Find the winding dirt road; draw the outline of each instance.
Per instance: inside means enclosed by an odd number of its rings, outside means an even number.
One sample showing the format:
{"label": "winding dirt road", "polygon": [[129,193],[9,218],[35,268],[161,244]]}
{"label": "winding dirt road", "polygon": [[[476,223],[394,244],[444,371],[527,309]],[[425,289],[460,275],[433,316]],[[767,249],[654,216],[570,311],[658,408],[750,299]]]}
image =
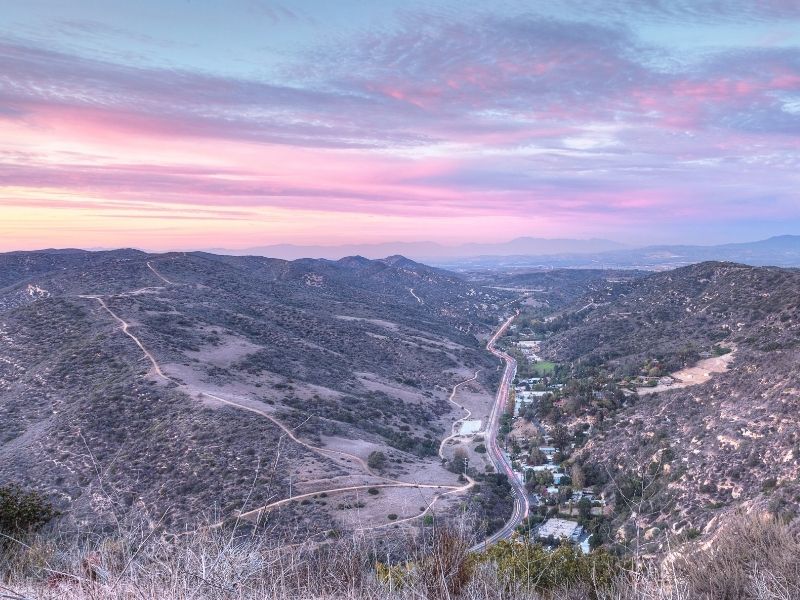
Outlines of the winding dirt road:
{"label": "winding dirt road", "polygon": [[451,427],[451,434],[443,439],[440,444],[438,454],[441,459],[445,459],[444,452],[444,447],[448,441],[459,436],[456,432],[456,428],[464,421],[470,418],[472,414],[470,410],[455,402],[454,398],[459,388],[464,385],[476,380],[480,372],[478,369],[472,377],[457,384],[453,387],[448,399],[449,402],[467,414],[465,416],[455,421]]}

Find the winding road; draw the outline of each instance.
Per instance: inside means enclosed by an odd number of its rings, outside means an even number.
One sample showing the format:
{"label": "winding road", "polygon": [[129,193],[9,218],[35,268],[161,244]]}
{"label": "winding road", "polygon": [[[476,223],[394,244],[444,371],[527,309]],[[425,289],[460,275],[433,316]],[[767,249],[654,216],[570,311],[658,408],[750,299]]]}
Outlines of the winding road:
{"label": "winding road", "polygon": [[529,502],[527,492],[523,483],[519,481],[512,469],[510,462],[500,448],[497,441],[500,418],[504,411],[508,400],[510,387],[516,373],[516,361],[511,356],[495,347],[496,342],[507,330],[519,313],[517,312],[507,320],[489,340],[486,347],[488,351],[505,362],[504,370],[487,426],[487,448],[488,454],[497,472],[506,474],[511,485],[514,498],[514,504],[512,514],[507,523],[499,530],[471,549],[473,551],[483,550],[497,541],[510,538],[516,529],[529,514]]}

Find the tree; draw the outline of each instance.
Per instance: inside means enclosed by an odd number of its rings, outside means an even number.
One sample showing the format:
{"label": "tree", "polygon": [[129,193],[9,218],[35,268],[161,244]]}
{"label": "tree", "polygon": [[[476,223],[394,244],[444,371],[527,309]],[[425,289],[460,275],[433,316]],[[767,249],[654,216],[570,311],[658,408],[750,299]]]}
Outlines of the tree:
{"label": "tree", "polygon": [[527,464],[535,466],[545,464],[547,461],[546,457],[542,451],[537,447],[531,448],[531,450],[527,459]]}
{"label": "tree", "polygon": [[583,524],[587,523],[591,517],[592,502],[586,497],[582,497],[578,503],[579,518],[579,522]]}
{"label": "tree", "polygon": [[552,433],[553,445],[557,448],[562,451],[568,446],[570,440],[570,436],[565,426],[561,424],[557,424],[553,429]]}
{"label": "tree", "polygon": [[378,470],[382,470],[385,466],[387,461],[387,457],[383,452],[379,451],[374,451],[369,454],[367,462],[369,468]]}
{"label": "tree", "polygon": [[573,487],[577,489],[583,489],[586,485],[586,478],[583,470],[580,465],[576,463],[572,467],[570,472],[570,476],[572,480]]}
{"label": "tree", "polygon": [[466,450],[462,447],[457,447],[454,453],[454,456],[450,463],[449,467],[452,472],[462,474],[465,470],[467,464],[468,456]]}

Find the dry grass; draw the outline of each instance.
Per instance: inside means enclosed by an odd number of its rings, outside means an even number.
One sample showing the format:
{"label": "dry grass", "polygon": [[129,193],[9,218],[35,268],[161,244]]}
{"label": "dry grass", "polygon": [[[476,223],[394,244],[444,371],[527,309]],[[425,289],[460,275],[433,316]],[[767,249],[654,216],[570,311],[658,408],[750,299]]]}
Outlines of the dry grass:
{"label": "dry grass", "polygon": [[[800,598],[800,543],[797,535],[784,525],[764,518],[740,517],[723,527],[712,544],[684,550],[659,564],[642,564],[633,572],[621,570],[614,585],[600,590],[586,582],[538,593],[502,576],[503,570],[490,561],[475,561],[468,551],[472,541],[462,528],[441,528],[419,538],[396,541],[395,547],[379,546],[375,540],[362,537],[332,540],[322,545],[300,544],[271,547],[260,537],[234,532],[210,531],[170,540],[139,529],[109,538],[39,537],[7,543],[0,557],[0,598],[7,600],[302,600],[320,599],[367,600],[458,599],[471,600],[580,600],[593,597],[599,600],[787,600]],[[378,561],[387,562],[387,557],[406,556],[389,567],[376,567]]]}

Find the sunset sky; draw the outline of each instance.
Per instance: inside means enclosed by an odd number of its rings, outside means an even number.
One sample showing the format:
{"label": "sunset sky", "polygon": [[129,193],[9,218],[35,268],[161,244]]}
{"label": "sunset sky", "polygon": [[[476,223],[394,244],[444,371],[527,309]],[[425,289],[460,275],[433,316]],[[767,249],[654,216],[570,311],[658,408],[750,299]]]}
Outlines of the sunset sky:
{"label": "sunset sky", "polygon": [[256,0],[0,1],[0,250],[52,247],[138,247],[148,249],[240,248],[277,243],[317,244],[434,240],[448,245],[469,241],[504,241],[517,236],[607,238],[633,244],[669,242],[712,243],[747,240],[800,231],[800,3],[796,0],[524,0],[433,2],[362,0],[270,2]]}

